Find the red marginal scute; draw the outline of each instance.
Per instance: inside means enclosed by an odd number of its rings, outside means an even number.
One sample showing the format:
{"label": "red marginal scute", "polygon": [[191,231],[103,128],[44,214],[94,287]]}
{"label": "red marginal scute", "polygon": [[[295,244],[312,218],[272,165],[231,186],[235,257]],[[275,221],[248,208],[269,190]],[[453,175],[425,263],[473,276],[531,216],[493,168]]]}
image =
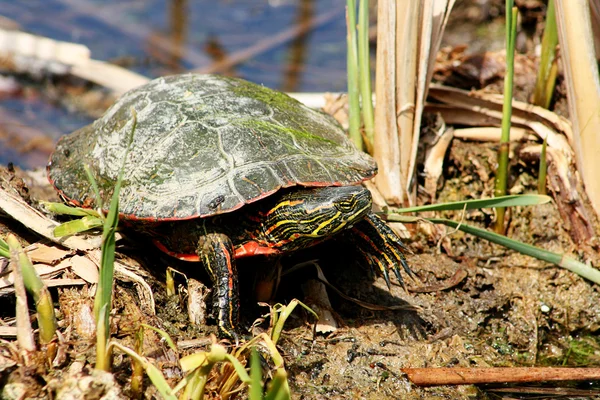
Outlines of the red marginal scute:
{"label": "red marginal scute", "polygon": [[258,243],[253,241],[250,241],[239,247],[235,248],[235,258],[239,258],[260,255],[269,255],[278,254],[279,252],[278,250],[272,247],[262,246]]}
{"label": "red marginal scute", "polygon": [[[277,249],[266,246],[261,246],[258,242],[251,241],[235,249],[234,258],[238,258],[262,255],[272,255],[281,253]],[[168,249],[165,245],[156,239],[152,241],[159,250],[171,256],[184,261],[195,262],[201,261],[198,255],[194,254],[177,253]]]}
{"label": "red marginal scute", "polygon": [[153,242],[158,249],[163,252],[171,256],[179,259],[184,261],[195,262],[199,262],[200,260],[199,256],[195,254],[176,253],[170,250],[159,241],[155,239]]}

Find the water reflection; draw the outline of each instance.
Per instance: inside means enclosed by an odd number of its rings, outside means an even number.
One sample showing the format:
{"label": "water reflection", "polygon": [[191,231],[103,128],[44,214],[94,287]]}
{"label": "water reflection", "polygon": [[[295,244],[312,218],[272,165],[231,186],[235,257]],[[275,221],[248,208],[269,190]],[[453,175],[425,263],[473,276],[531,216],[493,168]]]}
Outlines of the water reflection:
{"label": "water reflection", "polygon": [[[299,91],[299,77],[302,66],[304,65],[307,41],[310,32],[306,32],[298,35],[298,37],[293,40],[289,47],[289,54],[288,61],[285,70],[284,78],[281,87],[282,90],[288,92]],[[308,24],[313,20],[314,14],[314,1],[310,0],[300,0],[300,2],[297,13],[297,21],[296,25],[300,26]]]}
{"label": "water reflection", "polygon": [[149,77],[175,73],[192,69],[222,73],[232,73],[232,66],[240,76],[272,87],[307,91],[328,90],[340,90],[344,88],[345,52],[345,2],[341,0],[154,0],[30,0],[24,1],[0,0],[0,13],[19,24],[26,31],[55,39],[80,43],[89,47],[95,59],[110,61],[120,60],[123,65]]}
{"label": "water reflection", "polygon": [[[8,19],[25,31],[54,39],[78,43],[88,46],[94,59],[116,63],[149,77],[153,77],[192,70],[239,76],[275,88],[291,91],[339,91],[345,89],[345,0],[123,0],[0,0],[0,16]],[[60,134],[75,130],[89,120],[85,117],[87,105],[70,87],[70,81],[40,74],[34,80],[18,81],[23,86],[17,94],[4,99],[0,95],[0,112],[4,120],[16,121],[38,132],[54,132],[50,140],[56,140]],[[9,158],[2,152],[11,147],[8,140],[0,143],[0,163],[14,162],[19,165],[35,166],[38,162],[20,162],[15,156],[15,147]],[[33,91],[40,94],[34,104],[22,94]],[[49,86],[56,90],[51,97],[44,94]],[[36,107],[35,118],[28,117],[32,106]],[[71,95],[65,96],[60,90],[70,91]],[[44,106],[47,101],[52,107]],[[34,159],[44,160],[44,156]]]}
{"label": "water reflection", "polygon": [[181,60],[184,50],[184,46],[186,41],[187,27],[187,0],[171,0],[169,10],[170,34],[173,47],[172,56],[170,66],[174,69],[182,69]]}

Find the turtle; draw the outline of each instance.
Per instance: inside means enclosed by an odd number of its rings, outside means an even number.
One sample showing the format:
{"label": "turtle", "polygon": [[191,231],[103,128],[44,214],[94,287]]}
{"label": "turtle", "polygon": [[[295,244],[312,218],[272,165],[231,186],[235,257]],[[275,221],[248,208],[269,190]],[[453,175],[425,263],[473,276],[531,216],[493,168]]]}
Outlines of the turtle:
{"label": "turtle", "polygon": [[[310,247],[346,232],[363,256],[366,264],[383,275],[389,288],[389,270],[404,285],[400,270],[413,274],[405,259],[406,248],[400,238],[372,209],[372,194],[360,183],[374,177],[378,169],[374,160],[351,143],[342,127],[329,115],[312,109],[283,93],[238,78],[188,73],[157,78],[124,94],[95,122],[61,138],[56,145],[47,166],[48,179],[65,202],[74,206],[97,207],[94,189],[86,177],[85,166],[89,167],[98,185],[101,205],[109,205],[119,173],[123,167],[122,186],[119,195],[119,217],[128,226],[145,232],[161,250],[182,260],[201,262],[210,276],[214,292],[215,319],[221,336],[238,339],[239,335],[239,301],[236,259],[247,256],[283,254]],[[136,126],[132,137],[131,108],[136,112]]]}

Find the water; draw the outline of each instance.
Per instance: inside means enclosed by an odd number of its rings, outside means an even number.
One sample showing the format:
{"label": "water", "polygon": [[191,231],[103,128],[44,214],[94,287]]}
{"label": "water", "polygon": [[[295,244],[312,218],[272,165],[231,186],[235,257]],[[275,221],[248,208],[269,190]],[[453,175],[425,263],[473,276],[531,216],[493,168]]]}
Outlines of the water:
{"label": "water", "polygon": [[[116,63],[146,76],[153,77],[193,70],[204,72],[221,64],[214,72],[234,75],[275,88],[287,91],[345,91],[345,2],[340,0],[133,0],[0,0],[0,15],[18,23],[23,31],[55,39],[83,44],[89,47],[93,58]],[[75,106],[67,110],[61,102],[47,101],[45,94],[36,96],[35,102],[23,95],[26,90],[10,96],[0,95],[0,117],[8,114],[13,125],[16,121],[45,134],[54,142],[60,136],[88,123],[93,119],[73,110],[82,109]],[[5,164],[10,161],[25,167],[37,167],[39,162],[30,160],[27,154],[15,158],[15,151],[2,139],[6,118],[0,118],[0,163]],[[304,35],[295,35],[294,30],[314,20],[317,26]],[[223,60],[244,59],[235,65],[226,65]],[[46,87],[37,89],[43,93]]]}

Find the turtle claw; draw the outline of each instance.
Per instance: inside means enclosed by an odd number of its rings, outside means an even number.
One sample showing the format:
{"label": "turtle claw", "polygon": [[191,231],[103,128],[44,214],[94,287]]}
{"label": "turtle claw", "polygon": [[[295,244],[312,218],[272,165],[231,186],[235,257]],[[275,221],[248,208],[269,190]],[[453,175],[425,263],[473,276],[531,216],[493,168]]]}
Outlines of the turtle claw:
{"label": "turtle claw", "polygon": [[[401,264],[404,270],[411,278],[415,279],[416,277],[414,273],[410,268],[408,264],[404,258],[403,257],[400,261]],[[398,275],[399,275],[399,272],[397,271],[394,272]]]}
{"label": "turtle claw", "polygon": [[389,269],[393,271],[394,275],[402,287],[406,290],[405,283],[400,270],[402,268],[408,276],[414,279],[415,275],[408,265],[403,252],[409,251],[397,235],[380,217],[373,213],[371,213],[353,227],[353,240],[357,243],[359,250],[363,255],[372,269],[379,271],[385,280],[389,290],[391,286],[389,275]]}
{"label": "turtle claw", "polygon": [[[385,280],[388,290],[391,290],[391,283],[388,270],[386,269],[388,268],[382,268],[381,271]],[[399,276],[395,268],[394,271],[397,277]]]}
{"label": "turtle claw", "polygon": [[[400,273],[398,268],[393,268],[393,271],[398,281],[401,285],[405,291],[407,290],[403,279]],[[390,286],[388,282],[388,289],[390,289]],[[411,272],[412,274],[412,271]]]}
{"label": "turtle claw", "polygon": [[228,332],[228,333],[235,344],[235,347],[239,347],[240,341],[238,334],[234,331],[230,331],[232,332]]}

